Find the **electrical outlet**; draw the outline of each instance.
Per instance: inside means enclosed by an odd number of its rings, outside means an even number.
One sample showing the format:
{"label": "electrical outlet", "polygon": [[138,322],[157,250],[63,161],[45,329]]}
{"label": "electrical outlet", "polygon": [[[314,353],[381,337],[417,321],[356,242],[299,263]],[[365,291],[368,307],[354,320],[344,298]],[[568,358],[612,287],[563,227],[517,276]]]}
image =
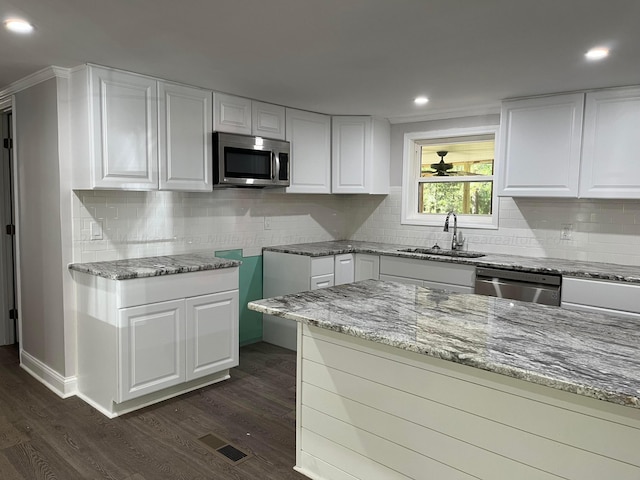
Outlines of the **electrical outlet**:
{"label": "electrical outlet", "polygon": [[103,228],[102,221],[92,221],[90,224],[90,236],[91,240],[102,240],[103,238]]}
{"label": "electrical outlet", "polygon": [[271,230],[272,228],[271,222],[271,218],[267,216],[265,216],[264,219],[264,230]]}
{"label": "electrical outlet", "polygon": [[573,225],[571,224],[562,224],[562,227],[560,235],[561,240],[571,240],[572,238],[573,229]]}

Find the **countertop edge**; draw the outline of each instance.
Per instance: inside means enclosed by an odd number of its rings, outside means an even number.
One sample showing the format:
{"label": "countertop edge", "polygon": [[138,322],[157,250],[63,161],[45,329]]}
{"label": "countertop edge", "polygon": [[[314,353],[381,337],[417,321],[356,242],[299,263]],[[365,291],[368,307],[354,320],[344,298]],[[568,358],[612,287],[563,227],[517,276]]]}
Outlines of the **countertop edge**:
{"label": "countertop edge", "polygon": [[[180,264],[156,266],[145,266],[143,263],[152,259],[162,261],[163,258],[168,259],[176,263],[176,256],[169,256],[165,257],[140,257],[142,258],[122,261],[83,263],[73,263],[68,265],[69,270],[113,280],[129,280],[139,278],[146,278],[196,272],[239,267],[242,263],[241,261],[216,257],[194,264]],[[119,262],[127,262],[133,264],[126,267],[113,266],[108,268],[110,264],[115,265]],[[139,266],[135,266],[136,260],[141,262]]]}
{"label": "countertop edge", "polygon": [[549,376],[523,369],[506,365],[490,364],[471,357],[464,357],[441,349],[422,349],[401,343],[395,342],[383,335],[375,336],[356,327],[346,327],[316,320],[299,315],[284,312],[261,305],[257,302],[248,302],[248,308],[251,310],[287,319],[308,325],[328,330],[423,355],[507,376],[540,385],[628,407],[640,409],[640,397],[621,394],[586,385],[555,379]]}
{"label": "countertop edge", "polygon": [[[560,268],[549,265],[531,267],[510,262],[502,262],[498,259],[490,260],[482,258],[454,257],[397,251],[391,251],[387,248],[375,248],[358,246],[355,240],[352,245],[346,247],[340,246],[333,248],[328,247],[320,251],[315,251],[311,249],[306,250],[302,247],[306,244],[299,244],[263,247],[263,252],[267,251],[314,257],[318,257],[351,253],[358,253],[433,261],[445,263],[460,264],[466,265],[536,273],[546,273],[586,279],[603,280],[640,284],[640,275],[620,275],[613,273],[601,273],[582,269]],[[570,262],[571,260],[548,258],[542,259],[531,257],[531,261],[542,261],[552,263],[556,261]],[[488,253],[485,257],[500,257],[501,254]],[[524,263],[529,257],[508,256],[522,258]],[[400,247],[410,248],[408,246],[396,245]],[[615,266],[612,264],[603,264],[608,265]]]}

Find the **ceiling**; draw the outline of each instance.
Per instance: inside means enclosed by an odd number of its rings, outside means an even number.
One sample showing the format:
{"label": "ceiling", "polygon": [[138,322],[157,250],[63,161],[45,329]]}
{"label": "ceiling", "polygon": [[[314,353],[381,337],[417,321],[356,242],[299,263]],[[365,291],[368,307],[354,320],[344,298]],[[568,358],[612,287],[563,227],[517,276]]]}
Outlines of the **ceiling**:
{"label": "ceiling", "polygon": [[[72,67],[87,61],[292,107],[332,114],[372,114],[399,121],[494,110],[502,98],[640,83],[640,0],[180,0],[0,0],[0,18],[23,17],[35,25],[36,31],[27,37],[0,29],[0,89],[49,65]],[[589,62],[583,57],[587,49],[601,44],[611,48],[611,55],[601,62]],[[419,94],[431,98],[426,106],[416,107],[411,100]]]}

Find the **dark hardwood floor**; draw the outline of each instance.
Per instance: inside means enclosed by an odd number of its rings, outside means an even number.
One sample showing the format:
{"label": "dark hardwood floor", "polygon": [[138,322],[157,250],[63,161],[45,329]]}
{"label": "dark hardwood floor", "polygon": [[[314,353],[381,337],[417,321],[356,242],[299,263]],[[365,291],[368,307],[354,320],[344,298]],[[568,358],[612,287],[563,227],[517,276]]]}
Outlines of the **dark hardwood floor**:
{"label": "dark hardwood floor", "polygon": [[[0,480],[60,479],[159,480],[169,479],[192,480],[248,480],[265,479],[282,480],[307,478],[292,470],[295,460],[295,353],[266,343],[260,343],[240,348],[240,367],[231,370],[231,379],[111,420],[105,417],[76,397],[62,400],[18,367],[18,350],[14,347],[0,347]],[[248,457],[234,464],[217,452],[203,444],[199,438],[212,433],[246,453]]]}

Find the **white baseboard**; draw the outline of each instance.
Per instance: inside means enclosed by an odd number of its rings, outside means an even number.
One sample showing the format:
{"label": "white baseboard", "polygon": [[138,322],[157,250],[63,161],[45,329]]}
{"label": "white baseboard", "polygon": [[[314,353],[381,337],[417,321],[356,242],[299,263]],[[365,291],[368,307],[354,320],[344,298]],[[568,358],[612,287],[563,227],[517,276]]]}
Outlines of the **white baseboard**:
{"label": "white baseboard", "polygon": [[23,350],[20,351],[20,366],[27,372],[63,399],[77,394],[77,377],[64,377],[50,367]]}

